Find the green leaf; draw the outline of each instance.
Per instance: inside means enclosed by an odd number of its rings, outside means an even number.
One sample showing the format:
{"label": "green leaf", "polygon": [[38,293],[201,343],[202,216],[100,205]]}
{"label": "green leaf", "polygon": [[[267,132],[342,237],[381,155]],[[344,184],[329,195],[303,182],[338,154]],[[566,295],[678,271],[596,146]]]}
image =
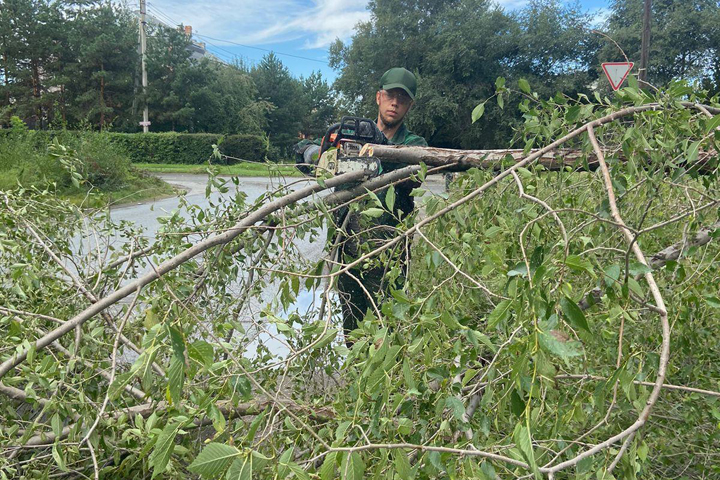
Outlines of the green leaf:
{"label": "green leaf", "polygon": [[52,448],[52,456],[58,466],[62,471],[67,472],[68,470],[66,466],[65,460],[60,452],[60,445],[56,443]]}
{"label": "green leaf", "polygon": [[289,477],[289,469],[288,465],[293,456],[294,448],[295,447],[291,447],[286,450],[283,453],[280,457],[278,463],[278,470],[277,468],[278,477],[283,479]]}
{"label": "green leaf", "polygon": [[243,458],[236,458],[228,470],[226,476],[226,480],[252,480],[253,462],[253,458],[251,454]]}
{"label": "green leaf", "polygon": [[584,314],[574,301],[567,297],[563,297],[560,301],[561,308],[568,322],[574,327],[583,329],[589,332],[590,330]]}
{"label": "green leaf", "polygon": [[311,480],[311,479],[307,472],[301,467],[297,464],[292,462],[288,464],[289,468],[296,477],[301,480]]}
{"label": "green leaf", "polygon": [[193,343],[188,347],[188,355],[191,359],[195,360],[206,367],[210,367],[214,360],[214,350],[212,345],[205,341],[200,340]]}
{"label": "green leaf", "polygon": [[614,285],[616,285],[619,280],[621,273],[621,269],[620,265],[615,264],[606,268],[604,272],[604,280],[607,287],[611,287]]}
{"label": "green leaf", "polygon": [[707,295],[703,297],[706,303],[706,304],[713,308],[720,309],[720,299],[716,296]]}
{"label": "green leaf", "polygon": [[395,199],[396,199],[395,190],[393,185],[391,185],[387,190],[385,199],[386,205],[389,211],[392,212],[394,211]]}
{"label": "green leaf", "polygon": [[526,407],[526,403],[518,393],[516,389],[513,389],[510,399],[511,401],[510,405],[512,413],[518,417],[521,417],[524,412]]}
{"label": "green leaf", "polygon": [[198,474],[206,478],[213,478],[219,476],[228,466],[234,457],[240,455],[240,451],[236,448],[232,446],[214,442],[207,445],[196,458],[187,468],[192,472]]}
{"label": "green leaf", "polygon": [[453,415],[456,419],[461,421],[465,412],[465,407],[462,401],[456,397],[447,397],[445,401],[445,407],[450,409],[452,411]]}
{"label": "green leaf", "polygon": [[213,423],[213,426],[217,433],[221,433],[225,431],[226,425],[226,419],[224,415],[214,403],[211,403],[207,409],[207,415]]}
{"label": "green leaf", "polygon": [[631,262],[628,269],[628,273],[633,276],[638,276],[643,275],[652,271],[650,267],[645,264],[637,262]]}
{"label": "green leaf", "polygon": [[529,83],[526,79],[522,78],[518,81],[518,85],[521,90],[525,93],[530,94],[531,92],[530,84]]}
{"label": "green leaf", "polygon": [[687,163],[691,163],[695,162],[698,158],[699,154],[700,141],[698,141],[691,144],[687,151]]}
{"label": "green leaf", "polygon": [[365,468],[362,458],[358,452],[352,452],[345,455],[344,456],[341,466],[341,478],[344,480],[363,480]]}
{"label": "green leaf", "polygon": [[524,424],[520,423],[514,428],[513,438],[516,445],[531,468],[536,478],[542,478],[536,464],[532,442],[529,430]]}
{"label": "green leaf", "polygon": [[499,303],[491,313],[488,318],[488,328],[494,328],[501,322],[508,318],[510,312],[510,308],[513,303],[509,300],[504,300]]}
{"label": "green leaf", "polygon": [[168,381],[167,388],[172,404],[177,404],[181,398],[183,389],[185,374],[185,366],[184,357],[179,357],[175,355],[171,358],[169,367],[167,371]]}
{"label": "green leaf", "polygon": [[236,375],[231,378],[231,382],[233,385],[233,390],[239,392],[245,401],[250,400],[252,392],[252,388],[250,382],[246,376],[242,375]]}
{"label": "green leaf", "polygon": [[324,347],[328,345],[336,338],[338,333],[337,329],[330,329],[319,339],[318,343],[313,346],[313,349],[319,349]]}
{"label": "green leaf", "polygon": [[322,465],[319,470],[320,480],[333,480],[335,471],[336,465],[337,452],[329,452],[326,456]]}
{"label": "green leaf", "polygon": [[165,426],[159,436],[152,453],[149,458],[149,464],[153,469],[152,478],[164,472],[172,454],[175,443],[174,441],[182,422],[174,421],[171,419]]}
{"label": "green leaf", "polygon": [[245,442],[251,444],[260,425],[264,420],[267,413],[267,409],[255,417],[251,423],[247,433],[245,437]]}
{"label": "green leaf", "polygon": [[472,112],[472,123],[474,123],[482,117],[484,113],[485,107],[485,102],[483,102],[475,107]]}
{"label": "green leaf", "polygon": [[584,271],[589,273],[592,275],[594,274],[594,270],[592,264],[587,260],[579,256],[575,255],[569,255],[565,260],[565,264],[573,270],[577,272],[581,272]]}
{"label": "green leaf", "polygon": [[62,423],[63,423],[58,413],[52,416],[51,423],[53,433],[56,437],[60,436],[63,428]]}
{"label": "green leaf", "polygon": [[580,105],[577,105],[570,107],[567,111],[565,115],[565,121],[570,124],[572,124],[576,122],[578,118],[581,111],[581,107]]}
{"label": "green leaf", "polygon": [[506,81],[504,77],[498,77],[495,83],[496,89],[500,89],[500,88],[504,87]]}
{"label": "green leaf", "polygon": [[706,122],[705,129],[705,133],[707,134],[720,127],[720,114],[719,114],[710,119]]}
{"label": "green leaf", "polygon": [[504,99],[502,94],[501,93],[497,95],[497,102],[500,109],[504,109]]}
{"label": "green leaf", "polygon": [[544,350],[561,358],[566,361],[570,358],[581,355],[581,352],[576,349],[574,345],[580,345],[576,342],[561,342],[553,336],[545,332],[540,332],[538,335],[539,344]]}
{"label": "green leaf", "polygon": [[393,452],[394,458],[394,464],[397,475],[399,476],[401,480],[409,480],[413,478],[411,466],[406,454],[402,449],[398,449]]}
{"label": "green leaf", "polygon": [[372,218],[378,218],[382,216],[385,212],[382,208],[372,207],[363,211],[362,214],[368,216]]}
{"label": "green leaf", "polygon": [[480,473],[484,476],[483,480],[496,480],[498,477],[494,468],[491,463],[487,462],[488,461],[483,461],[480,467]]}
{"label": "green leaf", "polygon": [[508,271],[507,276],[510,277],[520,276],[524,278],[527,277],[527,265],[523,262],[517,264],[514,268]]}

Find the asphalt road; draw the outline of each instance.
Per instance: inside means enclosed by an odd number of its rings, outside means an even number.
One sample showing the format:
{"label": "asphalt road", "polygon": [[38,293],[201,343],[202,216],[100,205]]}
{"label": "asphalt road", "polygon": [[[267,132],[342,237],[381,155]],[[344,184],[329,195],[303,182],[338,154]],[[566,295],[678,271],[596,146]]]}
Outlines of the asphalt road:
{"label": "asphalt road", "polygon": [[[143,228],[146,236],[153,240],[161,224],[158,219],[180,209],[180,201],[177,196],[163,199],[116,207],[111,209],[110,216],[115,221],[130,221]],[[187,192],[185,196],[187,202],[205,208],[209,206],[211,201],[217,203],[221,194],[214,190],[209,199],[204,196],[208,178],[207,175],[189,174],[159,174],[158,176],[170,184],[180,187]],[[313,179],[296,178],[280,179],[264,177],[239,177],[239,183],[237,187],[231,182],[227,182],[230,190],[225,196],[234,196],[236,189],[246,193],[248,203],[252,202],[265,192],[278,188],[283,181],[294,184],[289,188],[295,189],[304,187]],[[251,326],[253,320],[257,319],[262,308],[277,297],[279,288],[277,283],[268,286],[259,298],[252,299],[239,319],[245,324]],[[249,347],[246,356],[253,356],[257,347],[257,342],[261,341],[275,354],[282,356],[288,351],[285,346],[273,338],[277,333],[271,325],[267,333],[261,333]],[[324,241],[299,240],[296,245],[304,257],[310,261],[316,261],[321,258],[325,245]],[[287,314],[296,309],[301,312],[319,305],[319,293],[301,290],[296,302],[287,312],[280,312]],[[434,194],[439,194],[445,190],[442,177],[436,176],[427,181],[424,187]],[[322,232],[320,238],[325,238]]]}

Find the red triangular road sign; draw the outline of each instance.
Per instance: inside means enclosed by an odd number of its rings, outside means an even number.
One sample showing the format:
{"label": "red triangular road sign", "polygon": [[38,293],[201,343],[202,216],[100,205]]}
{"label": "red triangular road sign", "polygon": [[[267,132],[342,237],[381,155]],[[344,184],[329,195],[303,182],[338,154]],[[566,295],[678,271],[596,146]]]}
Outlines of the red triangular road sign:
{"label": "red triangular road sign", "polygon": [[634,62],[608,62],[602,63],[602,67],[614,91],[618,90],[627,77],[634,65]]}

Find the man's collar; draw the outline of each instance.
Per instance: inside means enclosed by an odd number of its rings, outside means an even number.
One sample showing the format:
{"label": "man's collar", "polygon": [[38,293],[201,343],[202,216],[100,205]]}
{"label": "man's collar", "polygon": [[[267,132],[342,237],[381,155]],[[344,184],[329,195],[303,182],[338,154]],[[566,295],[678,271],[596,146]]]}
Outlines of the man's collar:
{"label": "man's collar", "polygon": [[404,122],[405,121],[403,121],[396,131],[392,138],[388,140],[390,141],[390,143],[396,144],[400,143],[405,140],[406,135],[407,137],[408,130]]}

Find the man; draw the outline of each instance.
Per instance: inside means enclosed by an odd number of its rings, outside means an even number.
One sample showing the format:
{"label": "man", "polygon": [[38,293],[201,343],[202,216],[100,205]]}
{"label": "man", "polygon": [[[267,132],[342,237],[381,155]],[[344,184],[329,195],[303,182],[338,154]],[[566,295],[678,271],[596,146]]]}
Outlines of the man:
{"label": "man", "polygon": [[[340,211],[336,219],[338,228],[345,224],[344,230],[347,235],[340,244],[340,258],[343,263],[348,263],[362,254],[361,244],[373,249],[393,236],[400,220],[413,211],[414,201],[410,193],[418,184],[408,180],[395,186],[395,214],[386,213],[378,218],[367,218],[346,208]],[[413,106],[417,88],[417,82],[414,74],[404,68],[392,68],[383,74],[380,81],[380,88],[376,93],[376,102],[378,106],[377,127],[385,136],[390,144],[401,145],[428,146],[425,139],[410,132],[404,122],[406,116]],[[355,329],[373,303],[378,304],[383,294],[390,286],[386,280],[387,269],[381,265],[364,269],[359,267],[349,271],[350,275],[342,274],[338,280],[338,288],[343,314],[343,324],[346,335]],[[400,262],[402,272],[398,280],[402,283],[407,261],[407,252],[393,251],[390,256]],[[307,149],[309,142],[304,141],[296,147],[296,152],[300,157],[307,151],[303,162],[307,162],[312,155]],[[407,166],[384,161],[382,165],[383,173]],[[385,206],[386,191],[376,194]],[[371,302],[368,293],[373,297]]]}
{"label": "man", "polygon": [[[391,68],[381,77],[380,88],[376,93],[376,103],[378,107],[377,126],[388,139],[390,144],[401,145],[427,146],[425,139],[410,132],[404,121],[407,114],[413,106],[417,88],[417,82],[415,76],[405,68]],[[364,243],[372,250],[396,234],[395,228],[400,220],[413,211],[415,202],[410,194],[412,189],[418,186],[415,182],[407,181],[396,186],[395,211],[400,210],[399,215],[394,216],[387,213],[376,219],[368,219],[356,214],[351,213],[346,230],[349,238],[342,244],[341,257],[344,264],[362,254],[358,246]],[[387,272],[385,266],[375,266],[368,269],[354,269],[338,278],[338,287],[343,313],[343,324],[346,334],[355,329],[373,303],[379,305],[382,295],[390,286],[386,276]],[[400,262],[402,272],[398,282],[402,283],[407,263],[407,252],[395,251],[390,257]],[[383,171],[386,172],[406,166],[383,161]],[[386,191],[378,194],[379,199],[385,204]],[[370,220],[375,220],[369,225],[363,225],[363,221],[370,224]],[[371,302],[368,293],[374,297]],[[369,229],[369,233],[361,234]]]}

